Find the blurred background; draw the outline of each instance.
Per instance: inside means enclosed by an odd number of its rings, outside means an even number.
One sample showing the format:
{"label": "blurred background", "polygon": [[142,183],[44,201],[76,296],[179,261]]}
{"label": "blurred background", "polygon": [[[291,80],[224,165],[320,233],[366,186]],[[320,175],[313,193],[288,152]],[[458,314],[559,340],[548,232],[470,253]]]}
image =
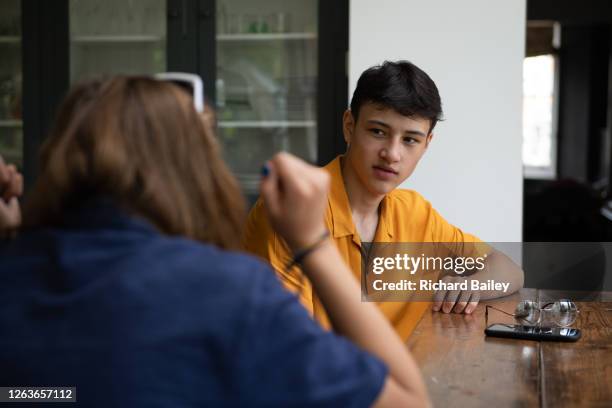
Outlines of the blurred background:
{"label": "blurred background", "polygon": [[612,54],[611,42],[612,2],[592,0],[579,4],[569,0],[529,0],[528,4],[527,43],[524,63],[523,102],[523,159],[525,179],[524,190],[524,241],[609,241],[611,236],[612,207],[610,207],[610,179],[612,100],[612,88],[610,82]]}
{"label": "blurred background", "polygon": [[347,86],[346,55],[348,47],[348,1],[322,2],[311,0],[69,0],[50,1],[26,0],[0,0],[0,154],[23,169],[28,187],[36,176],[36,155],[61,98],[72,84],[90,77],[107,74],[149,74],[167,71],[195,72],[201,75],[205,83],[205,100],[216,108],[220,137],[227,160],[240,181],[249,200],[254,202],[261,165],[277,150],[289,151],[313,163],[324,164],[342,150],[339,122],[341,113],[346,104]]}
{"label": "blurred background", "polygon": [[[524,218],[523,241],[581,242],[577,244],[544,244],[524,246],[524,267],[537,271],[526,280],[530,286],[580,290],[612,290],[612,276],[608,259],[612,259],[611,245],[599,241],[612,241],[612,203],[611,178],[612,64],[612,1],[596,0],[579,3],[569,0],[528,0],[527,17],[526,56],[523,67],[523,122]],[[549,262],[542,262],[545,253]]]}

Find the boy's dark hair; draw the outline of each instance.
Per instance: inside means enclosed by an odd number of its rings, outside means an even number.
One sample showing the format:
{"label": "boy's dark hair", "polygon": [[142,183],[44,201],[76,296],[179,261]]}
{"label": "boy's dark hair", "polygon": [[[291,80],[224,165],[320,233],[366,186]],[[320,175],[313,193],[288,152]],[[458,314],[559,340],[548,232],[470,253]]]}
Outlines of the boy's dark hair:
{"label": "boy's dark hair", "polygon": [[372,67],[363,72],[359,79],[350,104],[350,108],[354,118],[357,122],[360,108],[363,104],[368,102],[377,104],[390,108],[407,117],[421,117],[430,120],[430,133],[438,121],[442,120],[442,112],[441,101],[437,87],[431,78],[423,71],[409,61],[386,61],[381,65]]}

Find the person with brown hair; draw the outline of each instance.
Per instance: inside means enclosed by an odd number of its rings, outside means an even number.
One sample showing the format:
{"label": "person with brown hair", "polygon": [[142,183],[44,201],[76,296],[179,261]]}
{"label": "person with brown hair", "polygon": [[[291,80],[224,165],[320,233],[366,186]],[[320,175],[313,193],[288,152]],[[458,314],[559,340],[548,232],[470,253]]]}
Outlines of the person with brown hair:
{"label": "person with brown hair", "polygon": [[[328,174],[282,152],[267,162],[268,175],[262,179],[261,190],[271,223],[294,251],[326,306],[335,332],[326,332],[310,318],[295,296],[284,289],[269,266],[250,256],[231,250],[238,247],[245,206],[236,182],[223,162],[212,129],[194,108],[189,95],[175,85],[146,77],[116,77],[75,86],[62,106],[55,126],[42,151],[40,176],[26,201],[23,226],[17,238],[0,248],[0,326],[7,328],[0,337],[0,384],[20,386],[76,386],[78,402],[88,406],[427,406],[430,401],[414,360],[375,306],[360,301],[359,289],[326,231],[323,219],[329,182]],[[0,162],[0,176],[7,169]],[[0,178],[0,189],[8,184]]]}
{"label": "person with brown hair", "polygon": [[153,80],[132,80],[118,78],[107,82],[98,81],[76,88],[61,109],[53,134],[42,152],[43,169],[25,209],[25,226],[56,225],[64,210],[82,201],[84,197],[104,194],[128,210],[143,216],[155,224],[162,232],[173,235],[183,235],[192,239],[212,243],[227,249],[239,248],[235,238],[241,231],[244,208],[237,183],[225,165],[213,137],[179,88]]}

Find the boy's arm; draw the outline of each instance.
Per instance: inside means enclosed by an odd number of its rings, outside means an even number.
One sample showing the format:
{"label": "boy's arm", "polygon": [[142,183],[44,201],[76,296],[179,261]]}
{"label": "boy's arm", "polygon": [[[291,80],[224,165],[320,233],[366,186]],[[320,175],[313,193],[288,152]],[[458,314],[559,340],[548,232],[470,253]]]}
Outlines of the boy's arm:
{"label": "boy's arm", "polygon": [[473,312],[480,300],[492,299],[509,295],[523,288],[524,278],[524,273],[522,269],[503,253],[486,244],[476,237],[463,231],[449,223],[432,208],[433,220],[433,241],[454,244],[463,250],[459,252],[464,256],[475,257],[486,256],[484,269],[478,271],[468,276],[459,276],[445,277],[442,281],[454,282],[462,280],[476,281],[480,283],[486,283],[490,280],[507,285],[504,289],[497,290],[440,291],[434,296],[433,311],[463,313],[469,314]]}
{"label": "boy's arm", "polygon": [[285,243],[274,231],[271,226],[262,201],[259,198],[250,211],[248,217],[242,239],[243,248],[250,253],[255,255],[267,261],[273,268],[283,284],[287,289],[298,296],[300,301],[312,316],[314,309],[312,295],[312,289],[309,281],[305,277],[299,267],[295,266],[288,271],[285,270],[286,266],[292,259],[290,251]]}
{"label": "boy's arm", "polygon": [[496,249],[492,249],[485,262],[485,268],[471,276],[472,279],[476,279],[480,282],[487,282],[489,279],[510,284],[506,291],[495,290],[485,291],[480,291],[480,298],[484,300],[506,296],[516,292],[522,288],[524,283],[524,271],[506,255],[502,252]]}

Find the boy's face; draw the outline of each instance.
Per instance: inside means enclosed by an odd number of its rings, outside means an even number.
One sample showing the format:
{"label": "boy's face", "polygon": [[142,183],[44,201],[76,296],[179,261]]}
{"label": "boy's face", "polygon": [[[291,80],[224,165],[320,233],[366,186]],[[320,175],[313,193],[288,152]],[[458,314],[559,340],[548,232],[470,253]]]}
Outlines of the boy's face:
{"label": "boy's face", "polygon": [[427,148],[433,135],[429,130],[431,120],[417,117],[406,117],[392,109],[371,103],[366,103],[361,106],[356,124],[352,114],[348,109],[343,115],[343,129],[345,141],[350,145],[345,156],[345,161],[365,189],[373,195],[383,195],[390,192],[411,175]]}

